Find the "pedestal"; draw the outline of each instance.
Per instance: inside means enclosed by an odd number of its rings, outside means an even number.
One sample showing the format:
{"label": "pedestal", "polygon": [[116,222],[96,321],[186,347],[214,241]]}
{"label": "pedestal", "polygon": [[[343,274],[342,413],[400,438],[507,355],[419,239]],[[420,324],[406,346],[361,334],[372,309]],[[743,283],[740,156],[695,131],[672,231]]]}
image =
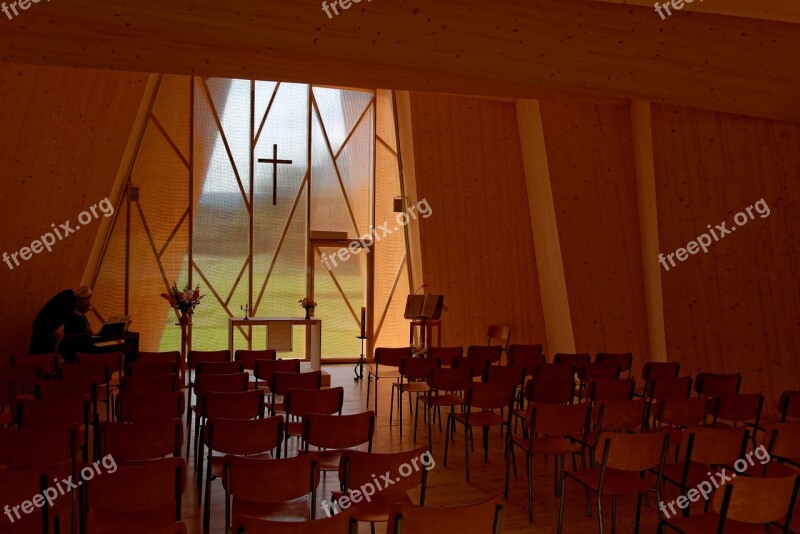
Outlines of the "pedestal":
{"label": "pedestal", "polygon": [[192,324],[191,322],[187,323],[181,323],[175,323],[175,325],[181,327],[181,347],[180,354],[181,352],[180,367],[180,382],[182,386],[186,384],[185,379],[187,354],[189,349],[190,332]]}

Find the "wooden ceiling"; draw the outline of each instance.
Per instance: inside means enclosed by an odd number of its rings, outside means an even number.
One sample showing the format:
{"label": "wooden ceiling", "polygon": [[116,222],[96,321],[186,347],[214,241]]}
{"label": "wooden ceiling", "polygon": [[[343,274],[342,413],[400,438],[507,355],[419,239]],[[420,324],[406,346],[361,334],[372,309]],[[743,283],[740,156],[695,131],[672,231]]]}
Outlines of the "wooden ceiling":
{"label": "wooden ceiling", "polygon": [[795,0],[697,0],[664,21],[654,12],[652,0],[452,0],[365,0],[330,20],[322,11],[320,0],[190,0],[119,2],[97,2],[93,0],[61,0],[34,4],[12,21],[0,16],[0,62],[37,63],[121,70],[284,80],[339,85],[409,89],[493,96],[541,98],[581,95],[646,100],[800,122],[800,8]]}

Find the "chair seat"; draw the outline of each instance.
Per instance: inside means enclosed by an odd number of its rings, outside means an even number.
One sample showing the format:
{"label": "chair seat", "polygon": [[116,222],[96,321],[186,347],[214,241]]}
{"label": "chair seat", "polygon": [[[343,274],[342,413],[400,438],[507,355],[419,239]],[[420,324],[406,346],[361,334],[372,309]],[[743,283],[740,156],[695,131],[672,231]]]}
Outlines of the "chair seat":
{"label": "chair seat", "polygon": [[286,424],[286,434],[289,436],[302,436],[304,429],[304,423],[300,421],[291,421]]}
{"label": "chair seat", "polygon": [[[224,456],[213,456],[211,466],[211,477],[219,478],[223,476],[224,468]],[[264,453],[259,455],[249,456],[247,458],[264,459],[271,459],[272,455],[269,453]]]}
{"label": "chair seat", "polygon": [[443,395],[433,395],[420,397],[420,401],[431,406],[452,406],[461,405],[465,402],[462,397],[456,394],[447,394]]}
{"label": "chair seat", "polygon": [[392,386],[398,389],[402,392],[418,392],[416,393],[423,392],[431,390],[426,383],[422,382],[413,382],[409,383],[393,383]]}
{"label": "chair seat", "polygon": [[91,510],[88,515],[88,531],[94,534],[137,534],[154,531],[174,520],[174,506],[160,508],[157,512],[144,514],[135,512],[116,512]]}
{"label": "chair seat", "polygon": [[581,449],[580,445],[562,437],[524,438],[513,437],[513,442],[527,452],[530,446],[534,454],[553,455],[562,455],[579,453]]}
{"label": "chair seat", "polygon": [[[479,427],[497,426],[505,424],[506,420],[493,411],[487,410],[479,412],[474,412],[469,414],[469,425]],[[454,413],[450,415],[463,424],[467,422],[468,413]]]}
{"label": "chair seat", "polygon": [[245,501],[233,498],[232,512],[234,517],[238,515],[245,515],[262,519],[266,519],[274,521],[296,522],[310,520],[310,510],[308,497],[304,496],[290,501],[278,503],[260,503]]}
{"label": "chair seat", "polygon": [[[602,494],[605,495],[622,495],[633,494],[646,491],[653,488],[654,483],[645,479],[640,478],[639,473],[631,471],[623,471],[607,468],[605,474],[604,484]],[[596,492],[599,486],[601,472],[598,468],[584,471],[570,471],[569,475]]]}
{"label": "chair seat", "polygon": [[[701,482],[708,479],[709,466],[696,462],[690,462],[686,484],[688,489],[696,486]],[[683,475],[686,463],[685,461],[675,463],[665,464],[662,473],[664,479],[676,485],[680,485]]]}
{"label": "chair seat", "polygon": [[[687,534],[705,534],[716,532],[720,518],[720,516],[714,511],[706,513],[687,517],[683,517],[679,515],[672,517],[664,522],[668,523],[680,529]],[[763,525],[754,525],[726,519],[725,526],[725,530],[726,534],[764,534],[765,530]]]}
{"label": "chair seat", "polygon": [[[348,511],[354,513],[356,518],[359,522],[368,522],[372,523],[381,522],[386,522],[389,516],[390,510],[393,505],[411,505],[415,504],[407,494],[395,494],[383,495],[379,493],[370,497],[370,503],[362,499],[360,503],[351,505]],[[337,501],[344,493],[336,491],[332,493],[334,501]]]}

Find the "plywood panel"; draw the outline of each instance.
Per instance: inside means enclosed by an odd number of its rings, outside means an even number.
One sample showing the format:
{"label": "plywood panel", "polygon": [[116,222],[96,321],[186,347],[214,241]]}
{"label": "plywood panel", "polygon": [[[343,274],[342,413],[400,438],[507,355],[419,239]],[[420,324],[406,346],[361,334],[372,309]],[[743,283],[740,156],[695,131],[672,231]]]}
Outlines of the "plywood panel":
{"label": "plywood panel", "polygon": [[[667,106],[653,106],[653,122],[661,249],[667,255],[724,220],[727,228],[738,226],[736,231],[713,244],[706,255],[701,251],[663,273],[666,332],[670,360],[679,360],[687,371],[741,372],[744,376],[743,391],[767,391],[767,407],[773,411],[781,389],[800,389],[800,282],[797,275],[800,264],[800,222],[796,217],[800,206],[800,126]],[[744,226],[733,223],[734,215],[763,198],[771,212],[767,218],[757,215]]]}
{"label": "plywood panel", "polygon": [[512,342],[544,342],[545,336],[524,173],[514,104],[425,93],[411,93],[411,104],[418,198],[429,200],[433,215],[420,221],[420,231],[424,279],[431,293],[443,293],[449,310],[444,313],[443,343],[448,344],[485,344],[488,324],[509,324],[512,328]]}
{"label": "plywood panel", "polygon": [[639,224],[636,179],[632,148],[630,111],[627,106],[604,106],[545,101],[541,105],[548,160],[576,347],[579,352],[634,352],[637,368],[649,357]]}
{"label": "plywood panel", "polygon": [[[0,217],[2,251],[12,253],[66,220],[75,226],[77,215],[110,194],[114,180],[149,76],[141,74],[49,67],[10,65],[0,66],[0,199],[3,207]],[[44,251],[13,270],[0,263],[0,285],[4,290],[3,327],[0,331],[0,351],[26,351],[29,340],[31,324],[40,307],[53,295],[59,291],[79,284],[99,226],[96,220],[55,244],[51,253]]]}
{"label": "plywood panel", "polygon": [[94,0],[66,0],[36,4],[12,21],[4,19],[0,42],[0,61],[53,64],[138,71],[240,78],[274,79],[360,87],[375,87],[527,98],[556,98],[563,93],[639,99],[800,121],[800,100],[796,99],[800,78],[800,24],[700,13],[678,13],[665,22],[650,8],[585,0],[460,0],[435,0],[400,2],[365,2],[331,19],[325,15],[318,0],[238,0],[234,6],[214,0],[140,0],[136,2],[99,3]]}

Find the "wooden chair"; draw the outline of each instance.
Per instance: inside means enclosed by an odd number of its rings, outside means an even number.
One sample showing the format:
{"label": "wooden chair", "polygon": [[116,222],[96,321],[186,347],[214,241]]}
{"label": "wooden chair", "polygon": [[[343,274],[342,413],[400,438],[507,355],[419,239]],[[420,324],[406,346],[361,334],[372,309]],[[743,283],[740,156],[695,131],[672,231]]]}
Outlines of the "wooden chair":
{"label": "wooden chair", "polygon": [[20,428],[30,428],[67,425],[77,425],[83,428],[83,438],[78,444],[82,451],[83,462],[87,462],[89,458],[89,429],[91,425],[96,423],[96,417],[91,416],[91,399],[86,396],[74,396],[70,397],[64,397],[47,400],[22,400],[17,403],[17,423]]}
{"label": "wooden chair", "polygon": [[585,435],[589,432],[590,418],[590,405],[586,403],[575,405],[534,404],[530,403],[525,414],[526,427],[530,431],[523,437],[512,435],[508,443],[508,453],[506,457],[506,475],[504,496],[508,499],[511,466],[513,462],[515,475],[516,475],[516,458],[515,451],[518,447],[525,456],[527,477],[529,522],[533,522],[533,485],[532,466],[534,455],[553,456],[556,464],[554,475],[554,492],[558,493],[558,481],[564,468],[564,456],[571,456],[575,466],[575,456],[580,454],[585,468],[585,445],[571,437]]}
{"label": "wooden chair", "polygon": [[20,513],[18,504],[30,500],[32,496],[42,494],[50,483],[43,468],[35,467],[16,471],[7,471],[0,473],[0,501],[7,506],[6,512],[0,515],[0,531],[9,534],[27,534],[42,533],[47,534],[51,531],[48,519],[49,508],[47,500],[39,507],[34,508],[30,513]]}
{"label": "wooden chair", "polygon": [[399,417],[399,425],[400,435],[402,438],[403,426],[403,415],[402,398],[404,393],[408,393],[409,407],[410,415],[413,415],[412,400],[412,394],[416,393],[418,399],[421,393],[428,392],[429,388],[426,381],[432,368],[437,364],[433,359],[423,358],[406,357],[401,360],[399,369],[400,373],[400,381],[392,384],[390,403],[390,413],[389,424],[392,425],[394,406],[395,392],[397,392],[397,398]]}
{"label": "wooden chair", "polygon": [[697,375],[694,385],[695,392],[699,395],[705,395],[711,397],[717,397],[738,394],[740,389],[742,378],[740,373],[710,373],[702,372]]}
{"label": "wooden chair", "polygon": [[131,423],[170,420],[176,418],[182,418],[185,408],[184,394],[180,391],[157,393],[142,395],[134,395],[120,394],[117,399],[118,415],[118,421]]}
{"label": "wooden chair", "polygon": [[702,396],[700,397],[689,397],[683,398],[679,397],[667,398],[658,401],[654,408],[652,403],[648,403],[648,410],[653,410],[653,427],[668,434],[670,438],[670,446],[675,445],[676,461],[687,427],[706,426],[710,403],[708,397]]}
{"label": "wooden chair", "polygon": [[511,330],[509,326],[499,325],[490,325],[487,331],[487,346],[493,344],[493,342],[497,342],[502,347],[502,351],[507,352],[510,339],[510,332]]}
{"label": "wooden chair", "polygon": [[542,352],[542,344],[511,344],[508,348],[508,363],[511,365],[523,365],[531,374],[536,365],[547,363],[546,357]]}
{"label": "wooden chair", "polygon": [[183,426],[181,420],[176,418],[171,420],[131,423],[123,423],[105,422],[101,423],[98,435],[99,447],[99,456],[111,455],[117,462],[130,462],[143,461],[164,458],[168,456],[181,457],[181,449],[183,442]]}
{"label": "wooden chair", "polygon": [[17,395],[21,397],[27,394],[33,394],[36,386],[42,379],[42,369],[37,365],[19,365],[15,366],[0,366],[0,378],[13,384]]}
{"label": "wooden chair", "polygon": [[192,350],[188,352],[187,365],[188,369],[192,370],[196,369],[197,365],[204,362],[213,363],[223,363],[232,361],[230,351],[226,350],[204,351],[196,350]]}
{"label": "wooden chair", "polygon": [[557,364],[553,363],[543,363],[536,366],[533,370],[533,376],[534,380],[545,381],[569,380],[574,382],[574,377],[576,370],[572,364],[568,363],[561,363]]}
{"label": "wooden chair", "polygon": [[599,378],[592,381],[586,386],[589,393],[588,398],[593,403],[609,400],[632,400],[635,387],[635,381],[631,378],[625,379],[603,378]]}
{"label": "wooden chair", "polygon": [[111,388],[112,378],[121,364],[121,357],[116,354],[111,354],[112,358],[108,359],[103,358],[96,361],[87,361],[86,357],[79,352],[76,363],[62,366],[61,371],[61,375],[62,379],[68,381],[91,380],[97,384],[97,389],[96,402],[102,402],[106,404],[106,420],[111,420]]}
{"label": "wooden chair", "polygon": [[346,415],[326,415],[309,413],[304,420],[304,453],[308,454],[311,446],[317,447],[318,468],[323,472],[338,471],[341,455],[344,450],[357,447],[367,443],[369,452],[371,452],[375,428],[375,416],[373,411],[362,412],[362,413]]}
{"label": "wooden chair", "polygon": [[583,365],[591,362],[591,357],[590,353],[556,353],[553,360],[553,363],[558,364],[566,364],[570,365],[577,370]]}
{"label": "wooden chair", "polygon": [[471,506],[453,507],[422,507],[414,505],[396,505],[391,508],[387,530],[387,534],[400,534],[404,533],[425,534],[435,534],[463,532],[486,533],[499,534],[503,507],[501,499],[497,497]]}
{"label": "wooden chair", "polygon": [[88,532],[95,534],[136,534],[155,531],[165,528],[174,529],[175,523],[181,521],[181,497],[185,489],[186,481],[186,466],[183,458],[169,458],[155,461],[124,465],[118,465],[115,472],[107,472],[82,485],[85,507],[85,522]]}
{"label": "wooden chair", "polygon": [[482,346],[472,345],[468,347],[466,357],[469,359],[479,359],[487,362],[487,365],[500,364],[502,356],[503,347],[500,345],[496,345]]}
{"label": "wooden chair", "polygon": [[762,441],[762,445],[766,446],[770,457],[775,459],[783,463],[787,463],[795,467],[800,468],[800,424],[794,423],[774,423],[766,426]]}
{"label": "wooden chair", "polygon": [[[621,369],[619,363],[609,362],[591,362],[583,364],[577,368],[577,374],[579,382],[578,399],[582,402],[584,390],[587,389],[589,383],[592,383],[602,379],[611,379],[616,380],[620,379]],[[631,396],[634,394],[631,391]]]}
{"label": "wooden chair", "polygon": [[800,422],[800,391],[787,391],[782,392],[779,400],[778,407],[779,412],[781,415],[781,422]]}
{"label": "wooden chair", "polygon": [[[368,384],[367,391],[366,408],[369,409],[370,394],[372,389],[371,385],[374,379],[374,412],[377,418],[378,412],[378,385],[379,379],[384,377],[379,374],[381,367],[389,369],[394,368],[399,371],[400,362],[403,358],[412,356],[412,349],[409,347],[395,348],[377,347],[374,354],[375,366],[368,374]],[[398,379],[399,375],[391,375],[385,377]]]}
{"label": "wooden chair", "polygon": [[416,444],[419,410],[419,403],[422,402],[426,409],[429,443],[428,450],[433,451],[432,442],[432,430],[433,418],[438,412],[439,430],[442,431],[441,418],[441,407],[450,407],[451,414],[454,407],[464,404],[463,394],[471,382],[471,377],[468,368],[452,367],[454,368],[432,368],[427,379],[428,391],[423,395],[417,397],[414,415],[414,440]]}
{"label": "wooden chair", "polygon": [[739,423],[743,423],[748,427],[752,429],[751,435],[753,447],[756,447],[756,433],[760,430],[764,430],[759,426],[764,400],[764,396],[760,393],[754,393],[752,394],[735,394],[727,395],[715,398],[713,402],[712,413],[713,418],[712,425],[716,427],[729,424],[722,421],[726,421],[735,426]]}
{"label": "wooden chair", "polygon": [[[231,517],[244,515],[256,518],[287,521],[303,521],[315,519],[317,506],[316,493],[320,478],[317,453],[310,453],[295,457],[282,459],[262,459],[232,456],[227,456],[224,460],[223,483],[225,490],[225,527],[226,533],[231,526]],[[270,491],[263,490],[270,487]]]}
{"label": "wooden chair", "polygon": [[659,521],[658,534],[665,534],[672,531],[687,534],[704,534],[732,532],[757,532],[769,529],[768,525],[783,522],[782,533],[787,534],[793,532],[790,526],[793,518],[800,488],[800,479],[795,472],[787,476],[777,477],[738,477],[729,481],[726,485],[715,493],[713,501],[713,511],[689,517],[672,517]]}
{"label": "wooden chair", "polygon": [[633,354],[629,352],[625,353],[618,353],[598,352],[595,357],[595,362],[600,363],[606,363],[618,365],[620,368],[621,373],[626,373],[626,377],[630,377],[633,360]]}
{"label": "wooden chair", "polygon": [[[522,397],[523,402],[543,404],[572,404],[574,400],[575,383],[573,379],[569,378],[563,378],[556,380],[552,380],[536,379],[528,381],[525,386]],[[518,415],[524,417],[524,410],[517,410]]]}
{"label": "wooden chair", "polygon": [[14,429],[0,429],[0,463],[12,470],[69,463],[77,465],[78,437],[79,429],[77,425],[61,425]]}
{"label": "wooden chair", "polygon": [[323,389],[289,389],[286,393],[284,402],[286,418],[286,426],[284,448],[284,456],[288,458],[288,441],[290,437],[302,438],[304,427],[303,419],[310,413],[315,413],[327,415],[341,415],[344,399],[344,387]]}
{"label": "wooden chair", "polygon": [[264,381],[267,389],[272,380],[272,376],[277,372],[288,373],[300,373],[300,361],[295,359],[284,360],[280,359],[276,360],[256,360],[254,367],[254,376],[256,380],[256,389],[260,388],[259,380]]}
{"label": "wooden chair", "polygon": [[458,360],[463,357],[463,347],[459,346],[454,346],[450,347],[430,347],[428,358],[434,361],[436,366],[441,367],[452,367],[456,365]]}
{"label": "wooden chair", "polygon": [[246,420],[264,417],[265,405],[264,401],[265,395],[264,390],[248,390],[239,392],[210,392],[202,394],[198,399],[198,409],[195,421],[194,445],[195,451],[195,464],[196,472],[199,465],[200,451],[199,442],[205,423],[209,419],[225,419]]}
{"label": "wooden chair", "polygon": [[642,372],[642,382],[643,386],[641,390],[636,392],[636,396],[643,396],[650,386],[651,381],[666,378],[677,378],[680,371],[680,364],[677,362],[647,362],[643,365]]}
{"label": "wooden chair", "polygon": [[[466,479],[469,483],[469,438],[473,427],[481,427],[483,432],[484,461],[488,463],[488,431],[490,427],[496,426],[508,428],[511,415],[514,405],[515,387],[503,384],[471,383],[466,391],[465,400],[466,411],[459,413],[450,413],[447,420],[444,465],[447,466],[447,461],[451,431],[456,423],[463,425],[465,430],[464,435]],[[508,418],[501,417],[496,411],[504,408],[509,410]]]}
{"label": "wooden chair", "polygon": [[[226,393],[243,392],[249,389],[249,374],[242,371],[240,362],[226,362],[221,364],[215,363],[199,363],[197,367],[194,382],[189,388],[188,399],[192,399],[193,393],[197,400],[195,404],[190,405],[186,415],[187,437],[187,443],[191,442],[192,415],[199,417],[200,404],[199,400],[201,396],[207,393]],[[228,373],[217,373],[222,370],[234,372]],[[228,363],[233,363],[232,369]],[[218,367],[226,365],[225,369]]]}
{"label": "wooden chair", "polygon": [[317,534],[322,531],[328,534],[357,534],[358,522],[348,510],[325,519],[320,519],[313,521],[297,521],[293,522],[283,521],[272,521],[241,515],[233,517],[232,533],[237,534]]}
{"label": "wooden chair", "polygon": [[166,375],[148,376],[141,376],[139,375],[123,377],[120,382],[120,394],[130,395],[135,396],[179,391],[179,378],[177,374],[164,374]]}
{"label": "wooden chair", "polygon": [[651,404],[658,400],[664,400],[676,398],[687,398],[691,395],[691,391],[693,380],[690,376],[683,377],[673,377],[652,379],[648,381],[648,385],[643,394]]}
{"label": "wooden chair", "polygon": [[268,360],[275,361],[277,358],[277,354],[275,349],[258,350],[245,350],[241,349],[234,352],[234,361],[241,362],[246,370],[254,371],[256,361],[261,360]]}
{"label": "wooden chair", "polygon": [[[279,372],[273,373],[270,385],[270,398],[269,405],[270,413],[274,415],[277,413],[285,411],[284,400],[287,393],[290,389],[321,389],[321,370],[301,373],[285,373]],[[282,397],[282,402],[277,402],[278,397]]]}
{"label": "wooden chair", "polygon": [[237,374],[245,371],[243,362],[239,361],[220,362],[202,361],[196,363],[195,370],[195,381],[202,375],[218,375]]}
{"label": "wooden chair", "polygon": [[160,376],[172,374],[178,374],[179,370],[179,366],[177,363],[167,362],[155,362],[151,363],[147,362],[134,362],[126,364],[126,377],[132,377],[132,376],[144,378],[145,377]]}
{"label": "wooden chair", "polygon": [[[634,532],[638,534],[640,521],[642,496],[650,491],[655,491],[657,501],[661,502],[661,473],[666,457],[668,438],[666,434],[659,432],[644,434],[631,434],[612,432],[604,432],[599,436],[598,445],[594,451],[595,463],[600,466],[594,469],[572,472],[566,471],[562,474],[558,524],[557,529],[558,534],[562,532],[564,506],[567,480],[572,479],[597,495],[597,519],[600,534],[604,533],[602,502],[603,496],[610,495],[612,510],[612,532],[616,532],[616,500],[619,495],[636,495],[637,501]],[[644,477],[644,473],[652,469],[656,472],[655,482]],[[587,508],[591,516],[590,499],[587,491]]]}
{"label": "wooden chair", "polygon": [[[280,458],[284,429],[283,418],[279,416],[262,419],[251,419],[239,420],[219,418],[219,419],[210,418],[205,425],[200,443],[205,446],[207,452],[200,451],[196,482],[196,487],[199,505],[204,492],[205,496],[203,511],[203,531],[208,534],[210,528],[211,506],[211,484],[213,479],[223,477],[225,461],[229,456],[241,456],[267,458],[271,457]],[[204,465],[204,457],[206,457],[205,474],[205,486],[203,485]],[[215,452],[224,456],[215,456]]]}
{"label": "wooden chair", "polygon": [[647,404],[642,398],[634,400],[607,400],[599,401],[593,406],[592,415],[592,423],[593,429],[588,435],[581,439],[592,454],[591,460],[594,461],[598,441],[602,432],[635,433],[641,433],[645,427],[645,420],[647,413]]}
{"label": "wooden chair", "polygon": [[[342,490],[333,492],[332,506],[338,512],[338,505],[334,504],[340,500],[342,496],[351,496],[355,493],[361,494],[365,497],[348,509],[361,522],[369,522],[372,530],[377,522],[386,522],[392,505],[401,504],[414,504],[407,492],[420,487],[419,506],[424,506],[427,484],[428,470],[435,466],[432,456],[426,447],[395,453],[370,453],[358,451],[346,451],[342,453],[339,470],[339,479],[342,483]],[[377,489],[375,473],[389,473],[392,480],[397,480],[392,485]],[[367,495],[367,488],[372,488],[372,495]]]}
{"label": "wooden chair", "polygon": [[179,351],[150,352],[144,351],[139,351],[135,360],[138,363],[146,364],[165,363],[173,363],[179,367],[180,363],[181,355]]}
{"label": "wooden chair", "polygon": [[21,367],[32,366],[38,368],[42,379],[51,379],[59,376],[59,372],[60,362],[58,354],[40,354],[36,355],[12,356],[8,364],[14,367]]}

